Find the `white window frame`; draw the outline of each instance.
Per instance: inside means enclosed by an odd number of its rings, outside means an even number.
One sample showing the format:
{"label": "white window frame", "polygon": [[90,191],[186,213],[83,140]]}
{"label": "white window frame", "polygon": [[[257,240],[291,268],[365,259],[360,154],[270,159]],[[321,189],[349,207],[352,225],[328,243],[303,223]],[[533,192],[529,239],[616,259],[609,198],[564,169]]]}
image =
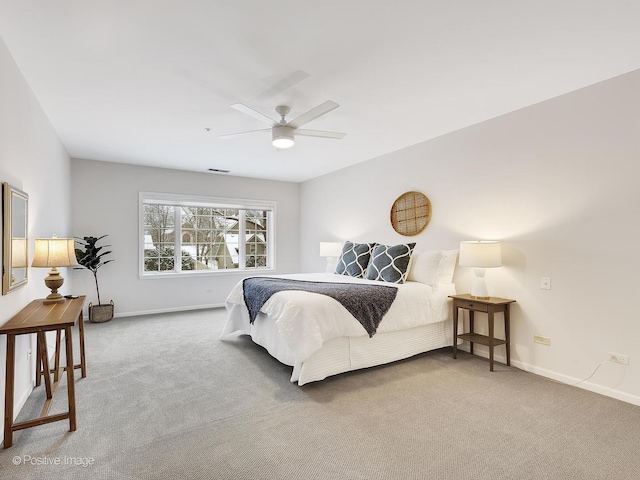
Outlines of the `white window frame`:
{"label": "white window frame", "polygon": [[[261,274],[276,270],[275,240],[276,210],[277,202],[268,200],[242,199],[168,193],[146,192],[140,191],[139,196],[139,279],[166,278],[171,278],[191,276],[225,275],[252,272]],[[244,226],[244,210],[267,210],[272,213],[268,216],[267,231],[267,267],[261,268],[246,268],[245,261],[238,261],[238,268],[213,270],[192,270],[186,271],[178,270],[151,272],[144,270],[144,206],[149,204],[179,206],[200,207],[219,207],[233,209],[240,209],[240,223]],[[182,235],[174,235],[174,265],[181,265],[181,251]],[[245,252],[245,242],[239,242],[239,258],[244,260]],[[175,225],[180,225],[179,213],[176,213]],[[241,231],[247,229],[241,227]]]}

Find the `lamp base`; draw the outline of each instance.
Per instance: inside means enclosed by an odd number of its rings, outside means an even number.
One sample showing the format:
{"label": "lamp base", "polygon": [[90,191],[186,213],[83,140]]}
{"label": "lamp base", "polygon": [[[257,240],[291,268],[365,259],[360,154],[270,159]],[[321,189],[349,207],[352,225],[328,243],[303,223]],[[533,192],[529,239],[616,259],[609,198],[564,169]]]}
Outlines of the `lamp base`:
{"label": "lamp base", "polygon": [[335,271],[337,260],[338,257],[327,257],[327,264],[325,272],[328,273],[335,273]]}
{"label": "lamp base", "polygon": [[51,289],[51,293],[44,299],[43,304],[65,303],[65,299],[59,292],[58,294],[58,289],[62,286],[64,282],[64,278],[61,276],[56,267],[53,267],[44,281],[46,286]]}
{"label": "lamp base", "polygon": [[43,304],[48,304],[63,303],[67,300],[61,294],[57,293],[54,294],[52,293],[43,300]]}
{"label": "lamp base", "polygon": [[474,278],[470,298],[486,300],[490,298],[486,284],[485,279],[485,268],[474,268]]}

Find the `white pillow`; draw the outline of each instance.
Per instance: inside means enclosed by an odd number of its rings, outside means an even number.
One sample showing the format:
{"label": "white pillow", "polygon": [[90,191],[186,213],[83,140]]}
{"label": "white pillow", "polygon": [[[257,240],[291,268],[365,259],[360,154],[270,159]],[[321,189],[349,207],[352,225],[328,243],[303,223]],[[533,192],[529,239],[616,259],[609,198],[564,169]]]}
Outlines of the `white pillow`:
{"label": "white pillow", "polygon": [[456,264],[458,255],[458,248],[453,250],[441,250],[441,259],[440,264],[438,270],[437,281],[445,283],[452,283]]}
{"label": "white pillow", "polygon": [[431,250],[429,251],[414,251],[412,256],[410,268],[407,280],[419,282],[433,286],[437,286],[439,269],[442,258],[442,253],[437,250]]}

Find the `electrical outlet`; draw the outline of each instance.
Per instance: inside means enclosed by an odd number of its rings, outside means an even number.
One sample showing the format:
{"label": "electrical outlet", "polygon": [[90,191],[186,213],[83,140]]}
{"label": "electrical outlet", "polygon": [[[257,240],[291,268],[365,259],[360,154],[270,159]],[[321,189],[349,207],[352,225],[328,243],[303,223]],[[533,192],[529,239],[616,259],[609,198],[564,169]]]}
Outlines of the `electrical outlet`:
{"label": "electrical outlet", "polygon": [[551,338],[542,336],[536,335],[534,337],[534,342],[540,344],[548,346],[552,345],[551,344]]}
{"label": "electrical outlet", "polygon": [[619,354],[611,352],[609,352],[609,356],[610,356],[609,360],[613,362],[618,363],[624,365],[629,365],[629,356],[627,355]]}
{"label": "electrical outlet", "polygon": [[550,290],[551,288],[551,278],[549,277],[541,277],[541,279],[540,288],[544,290]]}

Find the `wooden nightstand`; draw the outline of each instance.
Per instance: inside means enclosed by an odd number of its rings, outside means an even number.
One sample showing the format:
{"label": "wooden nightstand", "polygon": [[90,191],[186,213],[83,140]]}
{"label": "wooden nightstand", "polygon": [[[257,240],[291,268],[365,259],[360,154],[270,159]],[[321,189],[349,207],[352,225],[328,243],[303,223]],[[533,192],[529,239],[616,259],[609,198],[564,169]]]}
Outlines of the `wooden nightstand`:
{"label": "wooden nightstand", "polygon": [[[494,371],[494,347],[498,345],[505,345],[506,349],[506,364],[510,366],[510,328],[509,305],[515,302],[515,300],[496,297],[491,297],[487,299],[481,299],[473,298],[470,294],[450,295],[453,300],[453,359],[457,358],[457,340],[462,339],[470,342],[470,353],[473,354],[473,347],[475,342],[489,347],[489,351],[490,371]],[[474,316],[475,312],[480,312],[487,313],[488,317],[488,336],[474,333]],[[505,339],[496,339],[494,335],[494,314],[502,311],[504,319]],[[469,311],[469,333],[458,333],[458,310],[461,308]]]}

